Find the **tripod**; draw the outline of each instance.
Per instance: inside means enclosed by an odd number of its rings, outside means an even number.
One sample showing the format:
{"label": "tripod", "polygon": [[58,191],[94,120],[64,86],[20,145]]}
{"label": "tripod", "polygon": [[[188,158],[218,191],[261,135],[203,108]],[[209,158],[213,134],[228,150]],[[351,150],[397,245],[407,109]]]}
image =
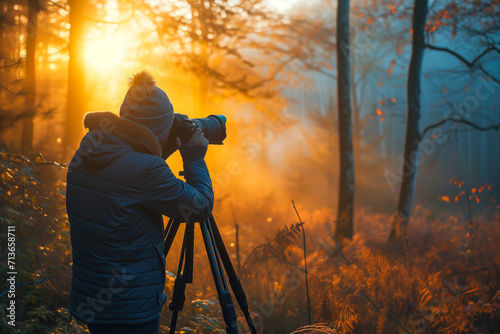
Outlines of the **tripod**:
{"label": "tripod", "polygon": [[[228,276],[229,282],[240,308],[243,312],[249,328],[252,334],[257,334],[257,333],[249,312],[247,299],[242,286],[232,264],[228,253],[214,219],[212,215],[206,220],[199,223],[216,288],[224,320],[226,324],[226,332],[229,334],[238,334],[237,316],[224,274],[224,268]],[[192,283],[193,279],[194,232],[194,227],[195,223],[191,222],[186,223],[180,259],[177,274],[174,285],[172,301],[169,305],[169,309],[173,312],[171,321],[170,334],[174,334],[176,325],[178,314],[183,308],[185,297],[186,284]],[[165,230],[165,243],[164,254],[167,256],[179,227],[182,222],[172,219],[170,219]]]}

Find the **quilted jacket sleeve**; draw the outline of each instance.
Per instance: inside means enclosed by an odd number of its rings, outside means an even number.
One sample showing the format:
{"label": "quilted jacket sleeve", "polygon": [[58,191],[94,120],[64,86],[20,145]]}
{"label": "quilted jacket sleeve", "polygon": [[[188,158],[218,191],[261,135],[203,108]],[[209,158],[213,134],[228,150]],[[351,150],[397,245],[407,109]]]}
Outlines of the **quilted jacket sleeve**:
{"label": "quilted jacket sleeve", "polygon": [[154,160],[145,179],[144,188],[145,193],[144,204],[148,209],[155,211],[172,218],[185,222],[195,222],[207,220],[212,211],[214,203],[214,198],[211,181],[204,157],[208,148],[202,147],[190,147],[188,148],[182,148],[182,153],[186,182],[176,178],[166,163],[160,158]]}

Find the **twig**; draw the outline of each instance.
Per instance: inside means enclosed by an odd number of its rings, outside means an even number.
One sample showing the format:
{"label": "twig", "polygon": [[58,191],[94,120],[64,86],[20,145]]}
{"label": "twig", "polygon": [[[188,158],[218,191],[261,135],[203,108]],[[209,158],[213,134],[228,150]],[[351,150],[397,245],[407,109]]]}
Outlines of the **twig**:
{"label": "twig", "polygon": [[21,59],[18,60],[10,64],[5,65],[1,66],[0,65],[0,69],[5,69],[10,67],[19,66],[21,63]]}
{"label": "twig", "polygon": [[6,162],[10,162],[20,164],[31,166],[46,165],[51,165],[58,166],[62,168],[66,168],[69,166],[68,165],[64,163],[54,162],[39,162],[25,161],[21,161],[9,159],[0,159],[0,161]]}
{"label": "twig", "polygon": [[421,133],[419,137],[419,141],[422,140],[425,135],[425,133],[429,131],[434,128],[436,128],[448,122],[452,122],[459,123],[456,125],[463,124],[468,125],[478,130],[482,131],[486,131],[493,130],[498,131],[500,128],[500,124],[494,124],[487,126],[481,126],[474,123],[465,119],[462,117],[460,118],[450,117],[441,120],[424,128]]}
{"label": "twig", "polygon": [[70,324],[71,324],[72,316],[71,311],[70,313],[66,327],[66,333],[68,333]]}
{"label": "twig", "polygon": [[348,261],[344,254],[341,248],[340,244],[335,237],[336,236],[331,235],[330,236],[334,241],[336,246],[339,251],[339,253],[344,260],[347,264],[351,264],[350,263],[349,259]]}
{"label": "twig", "polygon": [[309,325],[311,325],[312,324],[311,319],[311,315],[310,298],[308,282],[307,258],[306,247],[306,238],[305,234],[304,225],[297,210],[293,200],[292,199],[292,204],[295,211],[299,220],[302,231],[303,237],[303,243],[304,259],[305,265],[304,263],[305,273],[306,292],[307,296],[308,315]]}
{"label": "twig", "polygon": [[[15,286],[16,288],[23,287],[23,286],[35,284],[43,282],[47,279],[45,278],[43,278],[36,281],[28,282],[16,285]],[[10,288],[0,294],[0,298],[1,298],[5,295],[10,291]]]}

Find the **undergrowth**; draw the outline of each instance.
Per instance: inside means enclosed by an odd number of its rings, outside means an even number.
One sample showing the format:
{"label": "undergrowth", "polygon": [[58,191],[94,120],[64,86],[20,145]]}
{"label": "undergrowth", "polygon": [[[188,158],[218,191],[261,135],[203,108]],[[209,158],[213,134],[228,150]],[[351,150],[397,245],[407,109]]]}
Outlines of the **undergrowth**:
{"label": "undergrowth", "polygon": [[[494,207],[488,212],[469,217],[417,207],[408,230],[408,250],[396,254],[387,249],[386,242],[392,216],[358,209],[355,218],[356,234],[352,241],[344,241],[342,249],[332,237],[334,228],[332,210],[322,209],[312,212],[298,209],[303,218],[307,244],[307,257],[312,323],[308,325],[304,262],[302,246],[302,225],[293,219],[292,207],[286,203],[280,206],[272,202],[259,208],[259,212],[241,212],[246,217],[258,216],[262,222],[244,226],[241,279],[249,300],[250,309],[260,333],[496,333],[500,327],[500,249],[497,244],[500,228],[499,207]],[[64,166],[47,164],[42,157],[31,162],[19,156],[3,156],[0,165],[1,190],[0,226],[4,237],[8,224],[16,226],[16,327],[7,324],[6,311],[9,301],[5,293],[9,289],[6,280],[0,281],[0,333],[83,333],[87,331],[85,324],[75,320],[68,311],[72,264],[69,228],[64,205]],[[179,319],[178,329],[186,333],[225,333],[225,327],[203,246],[197,235],[194,283],[187,288],[187,300]],[[235,264],[232,227],[221,220],[219,226]],[[7,273],[7,246],[3,236],[0,244],[1,272]],[[167,333],[171,314],[167,304],[162,311],[160,333]],[[167,259],[167,270],[175,270],[178,259],[178,247],[173,247]],[[171,298],[174,274],[168,272],[165,293]],[[247,332],[243,317],[238,312],[241,333]]]}

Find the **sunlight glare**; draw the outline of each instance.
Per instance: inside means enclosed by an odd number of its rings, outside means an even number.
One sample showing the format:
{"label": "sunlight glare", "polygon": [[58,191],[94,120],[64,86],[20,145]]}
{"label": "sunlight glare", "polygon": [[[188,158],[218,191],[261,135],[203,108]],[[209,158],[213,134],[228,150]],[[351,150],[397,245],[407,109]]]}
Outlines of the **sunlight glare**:
{"label": "sunlight glare", "polygon": [[278,12],[282,13],[287,11],[291,9],[295,3],[296,4],[299,0],[268,0],[266,2],[269,7],[276,10]]}
{"label": "sunlight glare", "polygon": [[85,53],[85,57],[88,64],[98,69],[105,69],[116,64],[120,63],[120,61],[124,59],[125,55],[126,45],[125,40],[119,36],[113,36],[115,37],[110,37],[93,42],[90,46],[88,46]]}

